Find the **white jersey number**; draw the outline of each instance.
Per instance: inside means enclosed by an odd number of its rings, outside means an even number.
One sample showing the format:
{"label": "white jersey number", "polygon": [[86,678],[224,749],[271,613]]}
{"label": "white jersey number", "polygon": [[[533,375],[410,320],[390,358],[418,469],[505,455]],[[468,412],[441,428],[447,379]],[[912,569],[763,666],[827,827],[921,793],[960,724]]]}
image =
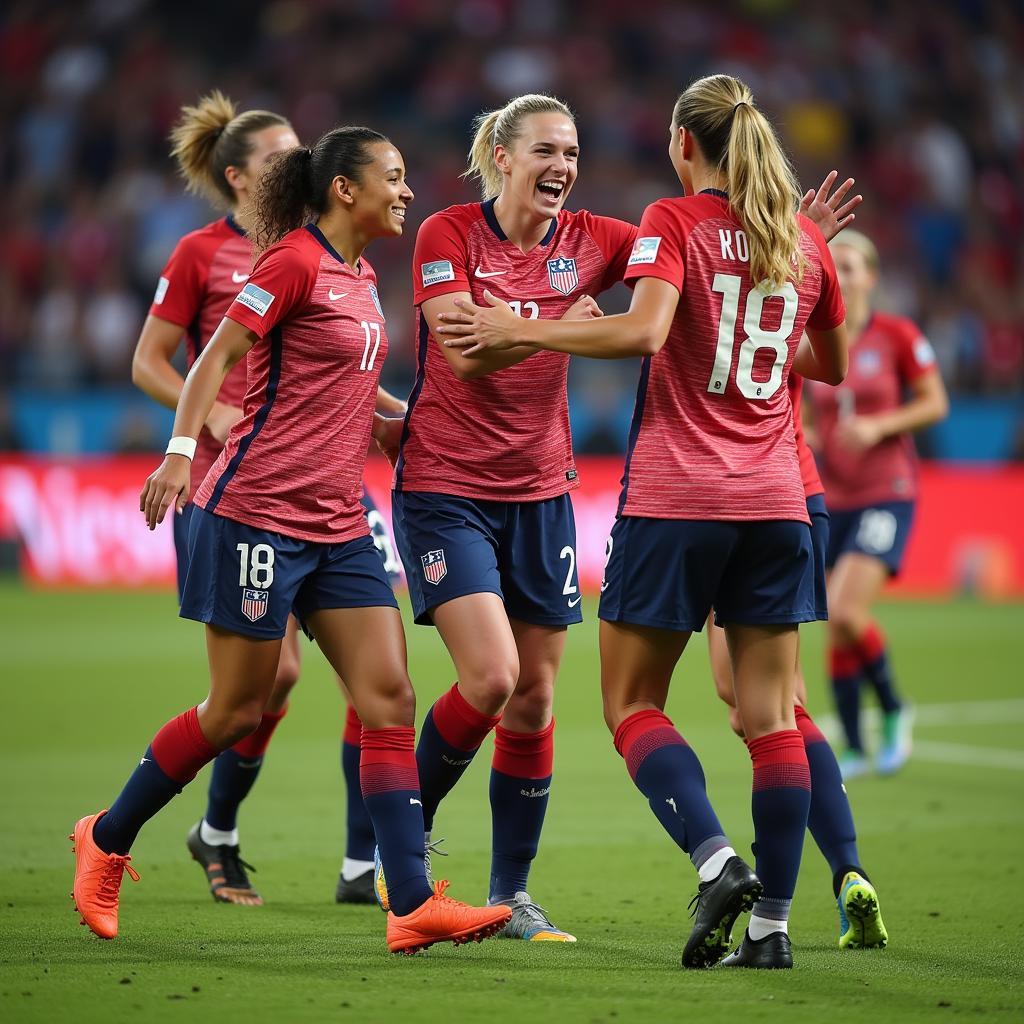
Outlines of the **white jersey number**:
{"label": "white jersey number", "polygon": [[533,301],[522,302],[519,300],[510,300],[508,304],[516,315],[530,319],[539,319],[539,306],[537,302]]}
{"label": "white jersey number", "polygon": [[[792,333],[798,310],[798,296],[791,282],[787,281],[782,287],[768,290],[764,287],[751,289],[747,296],[743,325],[744,339],[740,346],[735,378],[736,384],[744,398],[766,401],[777,392],[782,384],[783,370],[789,353],[788,339]],[[715,358],[707,390],[711,394],[724,394],[732,368],[734,342],[742,280],[741,276],[718,273],[714,277],[712,289],[723,296]],[[771,297],[783,299],[783,307],[779,325],[775,330],[764,330],[761,325],[764,301]],[[775,351],[775,358],[767,381],[758,382],[753,379],[752,372],[756,354],[761,348]]]}
{"label": "white jersey number", "polygon": [[381,340],[381,324],[362,321],[361,324],[365,337],[364,349],[359,369],[363,371],[372,371]]}
{"label": "white jersey number", "polygon": [[272,585],[274,577],[274,567],[275,554],[274,550],[269,544],[258,544],[250,548],[250,544],[240,543],[235,547],[240,556],[239,587],[250,586],[257,589],[267,589]]}

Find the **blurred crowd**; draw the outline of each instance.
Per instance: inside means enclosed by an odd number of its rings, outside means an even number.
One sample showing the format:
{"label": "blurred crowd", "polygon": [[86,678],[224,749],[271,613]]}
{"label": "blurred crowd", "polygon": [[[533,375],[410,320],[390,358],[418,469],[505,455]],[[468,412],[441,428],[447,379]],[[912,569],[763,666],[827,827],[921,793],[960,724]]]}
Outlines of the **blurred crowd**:
{"label": "blurred crowd", "polygon": [[[11,389],[57,392],[128,384],[132,349],[163,263],[179,236],[213,216],[203,203],[185,193],[167,154],[167,135],[181,105],[218,86],[243,108],[264,107],[288,115],[301,138],[311,140],[336,123],[365,123],[386,132],[404,152],[416,198],[405,240],[370,253],[379,274],[392,343],[385,383],[404,393],[414,374],[409,262],[415,227],[428,213],[475,195],[459,177],[474,115],[524,91],[553,91],[577,110],[582,144],[580,178],[569,205],[636,220],[650,200],[677,190],[665,152],[674,96],[693,78],[717,69],[741,76],[779,125],[805,188],[836,166],[867,197],[857,224],[877,241],[884,261],[879,305],[914,317],[930,335],[952,394],[1019,395],[1024,389],[1024,16],[1013,0],[940,0],[927,6],[856,0],[837,5],[792,0],[702,3],[605,0],[223,0],[218,1],[96,0],[48,4],[8,0],[0,16],[0,413]],[[585,428],[582,449],[621,447],[618,425],[628,419],[636,375],[620,367],[578,366],[573,372],[573,399]]]}

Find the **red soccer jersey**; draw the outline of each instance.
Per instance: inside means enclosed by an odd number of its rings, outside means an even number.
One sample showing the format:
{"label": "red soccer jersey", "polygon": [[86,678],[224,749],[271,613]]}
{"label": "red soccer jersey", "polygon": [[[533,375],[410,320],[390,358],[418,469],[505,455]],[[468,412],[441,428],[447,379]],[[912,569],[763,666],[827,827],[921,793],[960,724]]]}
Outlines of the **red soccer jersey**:
{"label": "red soccer jersey", "polygon": [[806,498],[824,493],[824,487],[820,478],[813,452],[806,441],[802,422],[801,405],[804,380],[799,374],[791,372],[788,379],[788,385],[792,407],[797,449],[803,486]]}
{"label": "red soccer jersey", "polygon": [[355,270],[348,266],[314,225],[291,232],[258,259],[249,280],[225,314],[260,337],[248,356],[249,387],[244,400],[244,416],[232,430],[221,454],[195,495],[195,502],[209,511],[263,529],[314,542],[341,542],[368,533],[361,480],[369,442],[380,369],[388,345],[372,267],[363,259]]}
{"label": "red soccer jersey", "polygon": [[[183,327],[187,337],[187,367],[191,368],[206,343],[212,336],[242,285],[246,282],[252,266],[252,243],[231,216],[227,216],[184,236],[178,243],[162,272],[150,311],[151,315]],[[201,432],[192,466],[192,495],[222,450],[222,444],[204,427]],[[241,408],[246,391],[246,366],[243,360],[227,375],[218,396],[219,401]]]}
{"label": "red soccer jersey", "polygon": [[507,301],[524,317],[558,319],[584,294],[595,296],[621,279],[637,230],[632,224],[583,212],[560,211],[542,242],[525,255],[501,230],[490,201],[451,207],[428,218],[417,232],[413,269],[418,329],[418,367],[395,476],[395,490],[437,492],[479,499],[515,502],[544,500],[564,493],[577,485],[570,433],[567,392],[568,355],[540,351],[516,365],[470,381],[458,381],[431,335],[419,306],[428,299],[455,292],[469,292],[476,303],[485,305],[484,288]]}
{"label": "red soccer jersey", "polygon": [[901,317],[875,311],[859,338],[851,345],[849,372],[843,384],[836,388],[814,385],[810,392],[820,447],[819,466],[829,507],[840,511],[882,502],[914,499],[916,492],[916,454],[910,434],[888,437],[867,451],[855,451],[842,443],[836,431],[843,418],[854,415],[870,416],[897,408],[904,400],[904,388],[913,381],[936,367],[932,348],[915,324]]}
{"label": "red soccer jersey", "polygon": [[808,263],[800,282],[789,282],[770,297],[752,286],[748,271],[749,251],[746,237],[722,193],[704,193],[692,197],[660,200],[646,209],[626,274],[627,281],[654,276],[679,288],[680,297],[666,343],[658,354],[644,360],[630,438],[619,514],[652,518],[712,520],[808,520],[787,377],[805,325],[826,330],[843,322],[845,310],[828,247],[815,225],[801,216],[801,249]]}

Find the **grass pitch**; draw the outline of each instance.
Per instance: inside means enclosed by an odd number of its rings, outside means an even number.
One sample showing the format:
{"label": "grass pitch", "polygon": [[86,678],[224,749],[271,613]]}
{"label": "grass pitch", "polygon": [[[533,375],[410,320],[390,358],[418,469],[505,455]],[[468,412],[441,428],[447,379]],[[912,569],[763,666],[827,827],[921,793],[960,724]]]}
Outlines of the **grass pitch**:
{"label": "grass pitch", "polygon": [[[124,881],[120,938],[105,944],[79,927],[69,899],[73,862],[66,836],[77,817],[109,803],[158,726],[206,693],[202,629],[177,619],[170,594],[45,594],[0,586],[4,710],[0,718],[2,833],[0,841],[0,1019],[5,1021],[146,1022],[382,1021],[457,1022],[491,1019],[608,1022],[667,1020],[887,1021],[1024,1019],[1024,867],[1024,769],[1021,606],[893,604],[882,609],[901,685],[919,706],[919,755],[898,778],[850,784],[865,866],[877,885],[891,939],[885,951],[840,952],[828,868],[808,839],[792,923],[797,968],[793,972],[683,972],[678,966],[696,874],[663,833],[629,780],[600,719],[594,605],[584,625],[573,628],[559,684],[555,784],[531,892],[557,923],[580,936],[576,946],[491,941],[469,947],[440,946],[415,959],[389,956],[378,910],[334,906],[333,891],[342,852],[343,806],[338,747],[343,707],[316,648],[306,647],[304,676],[240,821],[244,855],[257,865],[263,909],[215,905],[184,847],[185,833],[202,813],[208,771],[145,829],[132,855],[143,882]],[[750,849],[749,760],[714,699],[701,637],[696,637],[680,665],[668,711],[704,761],[712,800],[737,849]],[[435,866],[458,897],[479,901],[485,897],[490,835],[486,748],[442,809],[437,827],[452,855]],[[446,655],[434,631],[410,626],[410,662],[422,712],[453,678]],[[814,713],[829,709],[821,671],[821,630],[805,630],[805,658]]]}

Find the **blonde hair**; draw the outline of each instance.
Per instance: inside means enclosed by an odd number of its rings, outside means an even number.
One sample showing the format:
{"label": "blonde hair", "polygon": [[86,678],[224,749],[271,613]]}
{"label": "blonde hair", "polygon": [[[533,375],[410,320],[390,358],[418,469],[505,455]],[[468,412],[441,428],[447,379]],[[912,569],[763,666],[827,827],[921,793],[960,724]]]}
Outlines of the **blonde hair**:
{"label": "blonde hair", "polygon": [[875,245],[869,237],[861,232],[850,229],[844,229],[839,235],[834,237],[829,243],[830,249],[834,251],[837,246],[848,246],[861,254],[869,270],[877,273],[880,268],[880,261],[878,251]]}
{"label": "blonde hair", "polygon": [[543,113],[559,113],[575,123],[575,118],[569,107],[559,99],[545,94],[526,94],[510,100],[503,108],[478,115],[474,122],[474,139],[468,155],[468,168],[462,173],[463,178],[476,177],[479,181],[482,193],[486,200],[500,195],[503,179],[494,157],[494,149],[498,144],[509,150],[521,133],[523,119],[529,115]]}
{"label": "blonde hair", "polygon": [[721,73],[694,81],[678,98],[673,113],[673,128],[685,128],[694,135],[706,159],[726,176],[729,204],[747,236],[750,252],[750,276],[757,285],[766,282],[775,289],[791,278],[800,279],[807,262],[800,249],[800,228],[796,218],[800,192],[795,173],[769,120],[756,108],[752,92],[741,80]]}
{"label": "blonde hair", "polygon": [[184,106],[170,134],[172,156],[177,162],[188,191],[202,195],[214,203],[232,206],[235,201],[234,191],[224,175],[227,167],[244,165],[253,149],[251,135],[266,128],[291,125],[285,117],[269,111],[251,110],[238,114],[234,103],[218,90],[214,90],[193,106]]}

